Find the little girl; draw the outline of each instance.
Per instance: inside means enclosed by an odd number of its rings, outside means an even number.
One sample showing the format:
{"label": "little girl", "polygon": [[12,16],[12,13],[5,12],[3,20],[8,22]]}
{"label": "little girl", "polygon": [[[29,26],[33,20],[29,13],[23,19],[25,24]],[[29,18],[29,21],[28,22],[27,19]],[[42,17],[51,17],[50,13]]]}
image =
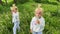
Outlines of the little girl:
{"label": "little girl", "polygon": [[32,18],[30,26],[30,32],[32,32],[32,34],[44,34],[41,32],[43,32],[45,24],[45,21],[42,15],[42,10],[43,12],[42,7],[41,9],[38,5],[38,8],[35,9],[35,16]]}
{"label": "little girl", "polygon": [[16,31],[17,29],[20,30],[19,23],[19,13],[17,8],[14,3],[12,7],[11,6],[12,16],[12,21],[14,24],[13,30],[13,34],[16,34]]}

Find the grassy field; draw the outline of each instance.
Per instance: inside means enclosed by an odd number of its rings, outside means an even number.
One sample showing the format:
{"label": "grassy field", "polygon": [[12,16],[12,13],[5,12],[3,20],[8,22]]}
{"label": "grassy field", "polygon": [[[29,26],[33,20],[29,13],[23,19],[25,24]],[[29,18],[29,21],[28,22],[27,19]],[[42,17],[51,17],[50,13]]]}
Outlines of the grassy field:
{"label": "grassy field", "polygon": [[[46,34],[60,34],[60,2],[58,2],[58,5],[53,3],[42,3],[44,2],[38,4],[42,4],[42,8],[44,9],[43,17],[44,16],[46,23],[45,28],[43,33]],[[17,4],[17,6],[19,10],[20,21],[20,25],[21,29],[19,33],[18,31],[17,34],[32,34],[29,32],[30,26],[30,22],[32,18],[34,15],[34,11],[37,6],[38,3],[37,3],[33,1],[31,2],[27,2],[23,4]],[[4,6],[0,5],[0,34],[13,34],[12,30],[13,26],[11,13],[10,9],[11,5],[9,6]],[[49,2],[56,2],[57,4],[57,1],[53,0],[49,0]],[[10,3],[10,0],[9,1]]]}
{"label": "grassy field", "polygon": [[[8,3],[14,1],[12,0],[7,0]],[[4,2],[5,2],[5,0],[1,0]]]}

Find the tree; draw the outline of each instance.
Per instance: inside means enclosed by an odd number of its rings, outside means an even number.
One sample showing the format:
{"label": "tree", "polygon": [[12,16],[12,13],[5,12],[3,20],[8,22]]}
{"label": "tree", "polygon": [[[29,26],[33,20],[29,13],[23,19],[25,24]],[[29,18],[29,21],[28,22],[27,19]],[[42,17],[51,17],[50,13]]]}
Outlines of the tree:
{"label": "tree", "polygon": [[14,0],[14,3],[18,2],[16,1],[18,0]]}
{"label": "tree", "polygon": [[5,1],[7,5],[7,0],[5,0]]}
{"label": "tree", "polygon": [[59,2],[60,2],[60,0],[56,0]]}
{"label": "tree", "polygon": [[2,4],[2,0],[0,0],[0,4]]}

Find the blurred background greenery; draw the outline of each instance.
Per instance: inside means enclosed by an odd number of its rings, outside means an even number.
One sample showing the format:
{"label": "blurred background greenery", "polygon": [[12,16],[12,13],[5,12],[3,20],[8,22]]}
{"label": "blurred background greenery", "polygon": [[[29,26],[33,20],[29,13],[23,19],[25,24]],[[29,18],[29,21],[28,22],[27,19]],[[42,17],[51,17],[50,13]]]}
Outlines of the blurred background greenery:
{"label": "blurred background greenery", "polygon": [[60,34],[60,0],[0,0],[0,34],[13,34],[12,28],[13,28],[12,18],[10,8],[11,7],[13,3],[15,3],[19,10],[20,16],[20,25],[21,29],[19,33],[18,31],[17,34],[32,34],[29,32],[30,26],[30,22],[32,18],[34,15],[34,11],[37,6],[37,4],[41,4],[43,9],[44,9],[44,11],[43,15],[45,19],[46,23],[45,28],[43,33],[46,34]]}

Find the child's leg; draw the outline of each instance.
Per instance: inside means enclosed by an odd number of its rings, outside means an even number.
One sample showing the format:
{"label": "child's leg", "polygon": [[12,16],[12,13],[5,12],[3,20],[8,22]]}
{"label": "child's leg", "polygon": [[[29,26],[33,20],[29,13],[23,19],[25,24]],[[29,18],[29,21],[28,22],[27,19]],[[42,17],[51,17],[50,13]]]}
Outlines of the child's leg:
{"label": "child's leg", "polygon": [[32,34],[37,34],[37,32],[32,32]]}
{"label": "child's leg", "polygon": [[18,33],[20,31],[20,27],[18,25]]}
{"label": "child's leg", "polygon": [[42,34],[42,32],[38,32],[38,34]]}
{"label": "child's leg", "polygon": [[15,22],[13,29],[13,34],[16,34],[16,29],[17,27]]}
{"label": "child's leg", "polygon": [[18,33],[20,30],[19,21],[17,27],[18,29]]}

